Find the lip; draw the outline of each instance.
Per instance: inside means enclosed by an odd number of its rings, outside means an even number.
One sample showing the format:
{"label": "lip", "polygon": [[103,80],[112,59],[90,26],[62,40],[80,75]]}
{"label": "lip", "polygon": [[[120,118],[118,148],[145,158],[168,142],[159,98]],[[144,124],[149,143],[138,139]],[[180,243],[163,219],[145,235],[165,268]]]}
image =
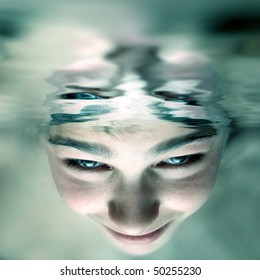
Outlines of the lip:
{"label": "lip", "polygon": [[157,240],[163,233],[166,229],[168,227],[169,223],[167,223],[167,224],[154,231],[151,232],[143,235],[128,235],[117,232],[109,228],[106,228],[110,234],[112,234],[113,237],[123,243],[128,244],[135,245],[148,244],[153,242]]}

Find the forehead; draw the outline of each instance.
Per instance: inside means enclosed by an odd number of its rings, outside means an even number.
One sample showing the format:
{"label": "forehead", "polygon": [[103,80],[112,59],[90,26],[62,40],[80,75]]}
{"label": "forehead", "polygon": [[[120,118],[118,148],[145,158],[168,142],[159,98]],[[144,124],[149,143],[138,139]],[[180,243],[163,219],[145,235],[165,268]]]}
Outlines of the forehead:
{"label": "forehead", "polygon": [[115,140],[121,140],[123,141],[136,139],[149,139],[152,141],[153,138],[164,138],[184,135],[192,131],[195,131],[195,129],[189,128],[182,126],[178,123],[170,122],[159,120],[147,121],[133,120],[125,121],[105,125],[96,123],[96,124],[86,122],[84,123],[67,123],[59,125],[55,125],[51,126],[49,132],[50,136],[61,136],[79,139],[79,140],[90,139],[93,141],[98,139]]}

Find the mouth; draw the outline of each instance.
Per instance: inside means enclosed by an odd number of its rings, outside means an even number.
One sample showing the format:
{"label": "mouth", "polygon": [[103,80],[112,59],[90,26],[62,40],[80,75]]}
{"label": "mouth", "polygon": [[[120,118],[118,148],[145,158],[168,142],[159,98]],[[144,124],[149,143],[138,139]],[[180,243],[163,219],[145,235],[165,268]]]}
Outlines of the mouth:
{"label": "mouth", "polygon": [[106,228],[110,234],[112,234],[113,237],[119,241],[126,244],[136,245],[147,244],[151,243],[157,240],[163,233],[166,229],[168,227],[169,223],[156,230],[146,234],[142,235],[129,235],[123,234],[113,230]]}

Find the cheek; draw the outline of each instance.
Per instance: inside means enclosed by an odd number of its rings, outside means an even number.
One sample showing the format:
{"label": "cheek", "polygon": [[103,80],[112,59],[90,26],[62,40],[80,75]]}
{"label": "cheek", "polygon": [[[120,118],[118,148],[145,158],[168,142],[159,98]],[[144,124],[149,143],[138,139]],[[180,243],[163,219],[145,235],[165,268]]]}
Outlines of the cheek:
{"label": "cheek", "polygon": [[173,180],[164,184],[165,185],[161,187],[164,189],[163,201],[166,208],[185,212],[187,216],[193,213],[198,209],[206,202],[210,195],[216,180],[217,170],[210,167],[207,167],[201,171],[185,179]]}
{"label": "cheek", "polygon": [[212,150],[211,154],[207,158],[203,168],[194,174],[187,177],[182,178],[174,179],[167,181],[161,186],[164,191],[163,200],[166,208],[170,209],[172,211],[176,211],[176,210],[185,212],[187,217],[200,208],[208,199],[212,191],[214,185],[216,181],[220,159],[221,153],[221,145]]}
{"label": "cheek", "polygon": [[92,180],[83,179],[73,176],[66,171],[61,165],[57,159],[52,153],[48,153],[49,161],[53,177],[59,193],[67,205],[73,210],[81,214],[89,214],[106,211],[107,203],[109,199],[109,192],[110,188],[108,184],[103,184],[105,183],[92,177],[91,176]]}
{"label": "cheek", "polygon": [[81,214],[90,214],[104,211],[106,207],[107,202],[109,199],[109,187],[103,187],[106,185],[93,182],[89,182],[81,179],[72,177],[64,172],[59,168],[54,168],[52,169],[53,177],[59,193],[67,205],[73,210]]}
{"label": "cheek", "polygon": [[68,206],[73,210],[81,214],[91,214],[103,211],[105,208],[107,203],[105,202],[108,200],[106,192],[102,192],[97,188],[93,186],[87,186],[84,184],[76,184],[68,180],[69,181],[57,183],[57,187],[59,192],[61,196]]}

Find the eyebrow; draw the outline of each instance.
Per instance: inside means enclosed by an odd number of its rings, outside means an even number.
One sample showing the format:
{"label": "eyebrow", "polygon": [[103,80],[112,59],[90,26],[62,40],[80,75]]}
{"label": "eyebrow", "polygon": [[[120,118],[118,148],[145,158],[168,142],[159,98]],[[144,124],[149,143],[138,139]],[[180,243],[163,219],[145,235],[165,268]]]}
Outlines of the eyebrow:
{"label": "eyebrow", "polygon": [[158,144],[149,151],[150,154],[156,155],[160,154],[165,153],[173,149],[176,149],[193,142],[205,139],[214,137],[217,133],[216,129],[212,128],[208,129],[194,132],[190,134],[181,137],[173,138],[169,139]]}
{"label": "eyebrow", "polygon": [[[215,128],[210,128],[205,130],[197,131],[187,135],[181,137],[173,138],[169,139],[158,144],[148,151],[154,156],[160,154],[165,153],[173,149],[176,149],[193,142],[205,139],[206,138],[210,138],[218,134]],[[112,156],[112,151],[106,146],[98,143],[81,141],[73,139],[66,137],[57,136],[55,137],[50,137],[48,140],[49,143],[55,145],[60,145],[78,149],[78,150],[89,153],[94,155],[101,156],[108,158]]]}
{"label": "eyebrow", "polygon": [[89,153],[94,155],[101,156],[108,158],[112,156],[112,154],[111,150],[107,147],[101,144],[90,142],[81,141],[65,137],[57,136],[56,137],[52,137],[48,139],[48,143],[55,145],[60,145],[68,147],[75,148],[81,151]]}

